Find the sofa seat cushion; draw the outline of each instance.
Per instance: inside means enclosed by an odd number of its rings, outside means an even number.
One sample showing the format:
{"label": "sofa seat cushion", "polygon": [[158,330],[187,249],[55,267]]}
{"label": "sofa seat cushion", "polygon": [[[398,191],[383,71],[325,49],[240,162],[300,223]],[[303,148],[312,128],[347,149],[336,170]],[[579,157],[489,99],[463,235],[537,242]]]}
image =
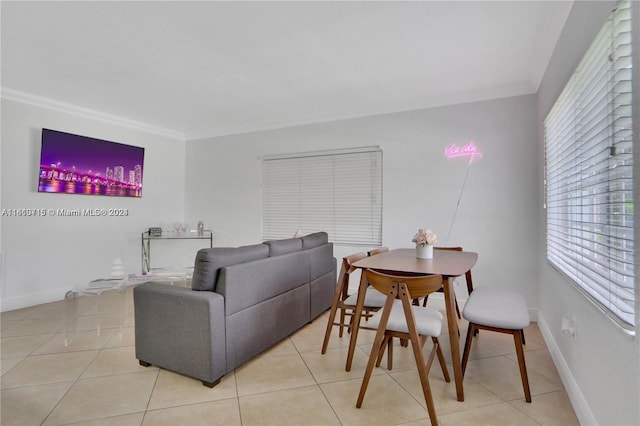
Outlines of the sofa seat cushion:
{"label": "sofa seat cushion", "polygon": [[203,249],[199,250],[196,256],[192,281],[192,289],[199,291],[214,291],[215,289],[220,269],[227,266],[259,259],[266,258],[269,256],[269,247],[264,244],[253,245],[234,248],[228,247],[220,247]]}

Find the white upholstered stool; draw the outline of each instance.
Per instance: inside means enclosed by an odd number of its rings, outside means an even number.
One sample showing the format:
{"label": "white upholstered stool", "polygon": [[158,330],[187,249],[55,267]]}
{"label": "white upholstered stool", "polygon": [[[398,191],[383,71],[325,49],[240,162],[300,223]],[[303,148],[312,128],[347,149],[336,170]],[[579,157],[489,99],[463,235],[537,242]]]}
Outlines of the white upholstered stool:
{"label": "white upholstered stool", "polygon": [[528,305],[523,295],[514,290],[488,287],[476,288],[470,295],[463,310],[463,317],[469,321],[469,326],[462,361],[462,369],[464,374],[469,355],[472,340],[478,329],[482,329],[491,331],[513,334],[526,401],[531,403],[531,397],[523,349],[523,329],[527,327],[530,321]]}

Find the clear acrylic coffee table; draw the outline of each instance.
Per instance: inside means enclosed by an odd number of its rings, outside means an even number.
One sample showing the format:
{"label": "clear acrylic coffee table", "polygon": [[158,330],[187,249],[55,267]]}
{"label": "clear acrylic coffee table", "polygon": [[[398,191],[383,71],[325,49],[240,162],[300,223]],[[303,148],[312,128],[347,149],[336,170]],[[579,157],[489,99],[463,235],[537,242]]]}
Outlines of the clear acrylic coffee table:
{"label": "clear acrylic coffee table", "polygon": [[129,281],[126,277],[114,279],[99,279],[86,283],[75,285],[72,290],[68,291],[65,296],[65,346],[70,346],[80,330],[86,330],[95,329],[98,336],[103,328],[117,328],[119,333],[122,333],[122,328],[128,316],[126,293]]}

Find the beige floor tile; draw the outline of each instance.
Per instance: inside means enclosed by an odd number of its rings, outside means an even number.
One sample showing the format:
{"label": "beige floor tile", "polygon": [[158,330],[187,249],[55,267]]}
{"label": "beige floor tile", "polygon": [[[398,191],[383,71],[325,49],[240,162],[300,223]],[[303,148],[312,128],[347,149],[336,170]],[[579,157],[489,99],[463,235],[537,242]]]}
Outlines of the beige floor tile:
{"label": "beige floor tile", "polygon": [[[416,364],[415,357],[410,342],[407,347],[401,346],[400,340],[394,338],[392,371],[395,372],[403,371],[407,370],[416,371]],[[422,348],[422,352],[425,359],[429,356],[433,348],[433,344],[430,338]],[[387,349],[381,363],[381,368],[388,372],[388,351]],[[360,346],[361,349],[366,352],[367,358],[367,362],[372,348],[371,346]],[[447,354],[443,351],[445,355],[445,362],[451,362],[450,357],[447,359]],[[439,364],[436,365],[435,369],[441,370]],[[439,340],[441,345],[444,340]],[[433,361],[437,363],[437,359]]]}
{"label": "beige floor tile", "polygon": [[519,400],[511,401],[510,404],[537,422],[542,425],[555,426],[578,426],[579,422],[572,407],[571,403],[565,391],[562,390],[557,392],[553,392],[532,397],[532,403],[527,403],[523,400]]}
{"label": "beige floor tile", "polygon": [[[305,333],[312,333],[313,337],[309,336],[312,343],[309,347],[301,347],[298,349],[302,352],[306,350],[316,350],[321,349],[323,342],[329,316],[328,312],[318,317],[314,322],[314,328],[309,330],[305,329]],[[350,334],[347,328],[344,328],[342,338],[339,334],[339,327],[334,325],[331,330],[331,333],[329,339],[328,348],[348,347],[350,342]],[[358,337],[357,344],[363,345],[372,344],[375,335],[375,332],[365,329],[360,329]],[[335,322],[339,321],[339,312],[338,312],[334,321]],[[363,318],[361,323],[366,325],[366,321]],[[346,317],[346,321],[348,322],[350,317]],[[320,343],[320,348],[318,348],[318,339]]]}
{"label": "beige floor tile", "polygon": [[322,349],[322,341],[326,327],[328,316],[328,314],[323,314],[315,319],[312,323],[307,325],[290,336],[291,341],[299,352],[314,351]]}
{"label": "beige floor tile", "polygon": [[546,343],[537,323],[532,321],[529,326],[524,330],[525,338],[525,343],[524,347],[525,351],[531,350],[535,350],[546,349]]}
{"label": "beige floor tile", "polygon": [[319,385],[343,425],[389,425],[429,419],[425,409],[407,392],[387,374],[372,376],[361,408],[355,408],[362,381],[358,379],[324,384]]}
{"label": "beige floor tile", "polygon": [[47,341],[54,336],[50,334],[45,334],[39,335],[17,337],[10,337],[2,338],[0,342],[1,348],[1,359],[25,357],[31,354],[47,342]]}
{"label": "beige floor tile", "polygon": [[304,425],[308,426],[317,425],[340,425],[340,422],[318,386],[310,386],[301,388],[284,390],[241,397],[239,399],[241,416],[243,425]]}
{"label": "beige floor tile", "polygon": [[60,301],[52,302],[19,309],[0,313],[1,322],[8,321],[20,321],[28,318],[31,319],[36,319],[45,318],[53,316],[64,316],[65,308],[66,304],[62,300]]}
{"label": "beige floor tile", "polygon": [[[562,381],[560,377],[549,353],[545,348],[540,350],[532,351],[525,351],[525,361],[528,371],[533,371],[538,373],[557,383],[561,383]],[[517,356],[514,354],[506,357],[517,363]]]}
{"label": "beige floor tile", "polygon": [[0,313],[0,320],[2,323],[7,322],[16,322],[21,321],[27,318],[31,313],[40,311],[40,310],[44,309],[44,305],[36,305],[38,306],[29,307]]}
{"label": "beige floor tile", "polygon": [[140,426],[142,423],[144,415],[144,412],[139,412],[139,413],[117,416],[108,417],[97,419],[73,423],[73,426]]}
{"label": "beige floor tile", "polygon": [[295,347],[292,342],[289,338],[286,338],[281,341],[272,347],[268,349],[258,356],[286,355],[289,354],[296,354],[298,353]]}
{"label": "beige floor tile", "polygon": [[124,294],[120,292],[112,290],[102,292],[100,295],[91,295],[83,294],[77,297],[76,304],[78,315],[93,315],[99,313],[103,314],[114,313],[121,315],[128,312],[126,310],[129,305],[127,298],[129,294]]}
{"label": "beige floor tile", "polygon": [[[480,330],[477,336],[474,337],[470,354],[470,359],[479,359],[499,355],[507,355],[516,353],[513,335],[504,333],[493,332],[485,330]],[[547,350],[544,341],[536,323],[530,323],[532,324],[524,330],[526,343],[524,347],[525,352],[528,351]],[[467,328],[465,326],[461,341],[461,351],[463,350],[466,337]]]}
{"label": "beige floor tile", "polygon": [[[509,401],[521,398],[524,398],[524,392],[517,362],[511,360],[504,356],[489,358],[480,360],[470,361],[467,365],[466,375],[472,378],[483,386],[496,394],[504,401]],[[534,395],[560,390],[562,386],[542,375],[528,369],[527,370],[531,394]]]}
{"label": "beige floor tile", "polygon": [[2,336],[3,338],[10,337],[25,336],[47,334],[54,334],[63,330],[65,325],[65,319],[61,317],[59,318],[51,318],[46,320],[38,319],[25,319],[19,322],[3,331]]}
{"label": "beige floor tile", "polygon": [[222,377],[220,383],[212,388],[205,387],[201,381],[196,379],[175,373],[166,370],[160,369],[158,377],[150,400],[148,409],[158,409],[221,400],[237,397],[235,377],[233,372]]}
{"label": "beige floor tile", "polygon": [[[377,330],[373,330],[365,328],[361,328],[358,333],[356,345],[366,347],[368,352],[375,339],[376,331]],[[346,340],[348,346],[350,338],[350,334],[345,334],[342,339]],[[364,320],[362,321],[363,327],[366,326],[366,322]]]}
{"label": "beige floor tile", "polygon": [[121,348],[109,348],[101,351],[87,368],[81,377],[86,378],[141,372],[152,370],[157,370],[157,368],[152,366],[148,367],[141,366],[135,356],[135,347],[123,347]]}
{"label": "beige floor tile", "polygon": [[8,372],[2,378],[2,389],[6,389],[19,387],[53,383],[75,380],[80,376],[91,362],[97,355],[98,351],[84,351],[68,353],[32,356],[26,358]]}
{"label": "beige floor tile", "polygon": [[[69,306],[64,300],[0,314],[1,335],[2,405],[0,424],[38,425],[67,424],[87,426],[138,426],[144,424],[198,425],[202,422],[214,424],[314,424],[401,424],[405,426],[429,423],[411,349],[394,345],[394,370],[388,371],[384,360],[381,368],[376,368],[362,408],[354,408],[375,332],[360,329],[352,371],[344,371],[350,334],[338,338],[338,329],[333,327],[327,355],[320,354],[328,316],[328,311],[300,330],[235,371],[225,375],[217,386],[208,389],[198,380],[155,367],[142,368],[135,358],[135,322],[131,287],[127,289],[125,304],[116,292],[101,299],[99,317],[96,297],[79,298],[79,331],[70,348],[63,346],[66,313]],[[525,404],[512,337],[484,331],[475,340],[465,381],[465,402],[457,402],[453,383],[444,382],[438,363],[433,365],[430,380],[434,401],[441,424],[525,424],[532,420],[544,425],[575,425],[577,421],[537,324],[533,323],[525,330],[526,342],[525,349],[533,396],[532,404]],[[440,339],[451,377],[452,373],[448,333],[445,326]],[[462,334],[459,338],[461,351],[468,323],[463,319],[458,321]],[[100,335],[95,332],[99,318],[102,327]],[[425,354],[431,350],[428,342]]]}
{"label": "beige floor tile", "polygon": [[120,330],[115,330],[114,334],[107,344],[106,343],[105,348],[135,346],[135,327],[124,327]]}
{"label": "beige floor tile", "polygon": [[[473,337],[473,344],[471,352],[474,353],[474,346],[478,346],[477,350],[482,350],[481,348],[499,355],[516,354],[515,346],[513,336],[509,334],[480,330],[477,336]],[[462,351],[466,337],[466,331],[465,329],[464,337],[461,341],[461,351]]]}
{"label": "beige floor tile", "polygon": [[[430,374],[429,379],[433,399],[438,415],[450,413],[502,402],[498,396],[481,386],[472,379],[466,377],[464,381],[464,402],[458,401],[456,390],[453,378],[451,366],[448,366],[451,377],[451,382],[445,382],[441,372],[434,366]],[[395,380],[421,404],[426,410],[426,405],[419,377],[417,371],[392,372],[391,377]]]}
{"label": "beige floor tile", "polygon": [[[337,327],[333,327],[330,335],[328,344],[328,348],[348,347],[350,343],[350,334],[345,327],[344,331],[342,336],[339,335],[339,330]],[[369,339],[364,338],[370,334],[374,334],[367,331],[361,331],[358,337],[360,338],[357,344],[368,344],[373,342],[373,337]],[[324,341],[324,331],[320,340],[321,346]],[[316,340],[317,343],[317,337]]]}
{"label": "beige floor tile", "polygon": [[213,426],[217,425],[224,426],[242,425],[237,398],[218,401],[179,406],[179,407],[147,411],[144,417],[143,426],[161,425],[172,426],[180,425],[197,426]]}
{"label": "beige floor tile", "polygon": [[24,359],[24,357],[22,358],[12,358],[4,359],[0,360],[0,365],[1,375],[5,374],[18,364]]}
{"label": "beige floor tile", "polygon": [[[368,360],[368,355],[359,348],[355,351],[351,371],[345,371],[348,347],[329,348],[323,356],[320,351],[312,352],[306,352],[301,354],[304,361],[318,383],[325,383],[343,380],[362,378],[364,374]],[[375,368],[372,374],[384,374],[383,369]]]}
{"label": "beige floor tile", "polygon": [[[316,351],[321,350],[328,320],[328,314],[325,313],[316,319],[310,324],[295,333],[290,338],[299,352]],[[328,348],[333,348],[349,346],[350,338],[350,334],[345,331],[342,337],[339,337],[339,331],[337,327],[333,327],[329,341]],[[357,338],[357,345],[368,345],[372,344],[375,336],[375,332],[370,330],[360,329]]]}
{"label": "beige floor tile", "polygon": [[67,311],[67,306],[64,301],[57,301],[59,302],[54,302],[43,305],[43,308],[35,310],[29,315],[28,319],[39,319],[60,318],[65,319]]}
{"label": "beige floor tile", "polygon": [[101,418],[141,412],[145,411],[157,376],[157,371],[148,371],[146,372],[78,380],[72,387],[46,420],[44,425],[58,425]]}
{"label": "beige floor tile", "polygon": [[477,425],[510,426],[518,425],[519,426],[534,426],[538,425],[537,423],[507,403],[502,403],[494,405],[486,406],[449,414],[439,415],[439,422],[444,426],[454,425],[454,426]]}
{"label": "beige floor tile", "polygon": [[[504,353],[515,353],[515,348],[512,343],[510,348],[502,338],[501,344],[497,349],[485,339],[483,340],[476,337],[472,341],[469,357],[469,360],[474,360],[499,356]],[[446,337],[441,337],[442,346],[446,359],[450,360],[451,358],[450,341],[447,335]],[[461,335],[459,341],[460,359],[461,361],[463,355],[466,337],[466,328],[465,332]],[[499,333],[491,333],[497,335]]]}
{"label": "beige floor tile", "polygon": [[4,426],[10,426],[39,425],[44,421],[51,411],[62,398],[74,382],[63,382],[61,383],[42,385],[3,390],[0,392],[1,396],[1,406],[0,423]]}
{"label": "beige floor tile", "polygon": [[116,330],[113,329],[109,330],[104,330],[98,335],[92,331],[78,331],[74,336],[70,335],[68,345],[64,346],[67,338],[67,333],[58,333],[37,349],[33,354],[36,355],[93,350],[101,350],[113,336]]}
{"label": "beige floor tile", "polygon": [[99,315],[86,315],[78,316],[76,320],[76,326],[77,330],[94,331],[97,333],[101,333],[113,329],[124,328],[125,325],[122,316],[111,313]]}
{"label": "beige floor tile", "polygon": [[19,320],[14,320],[6,319],[5,321],[4,316],[3,318],[0,322],[0,332],[4,332],[5,330],[10,328],[14,326],[21,321]]}
{"label": "beige floor tile", "polygon": [[260,357],[250,361],[236,370],[236,378],[238,393],[239,396],[244,396],[259,393],[307,386],[316,384],[315,380],[299,354],[294,354],[290,355],[281,355]]}

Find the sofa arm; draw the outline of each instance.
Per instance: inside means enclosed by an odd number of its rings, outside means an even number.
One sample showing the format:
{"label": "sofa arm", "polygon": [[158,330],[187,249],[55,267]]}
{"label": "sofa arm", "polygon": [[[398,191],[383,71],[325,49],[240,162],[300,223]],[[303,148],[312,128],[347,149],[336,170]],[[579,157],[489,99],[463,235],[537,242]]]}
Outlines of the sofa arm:
{"label": "sofa arm", "polygon": [[206,385],[212,387],[227,372],[226,361],[224,298],[219,294],[207,291],[196,291],[186,288],[151,282],[142,284],[134,288],[135,335],[136,357],[142,365],[153,365],[199,379]]}

